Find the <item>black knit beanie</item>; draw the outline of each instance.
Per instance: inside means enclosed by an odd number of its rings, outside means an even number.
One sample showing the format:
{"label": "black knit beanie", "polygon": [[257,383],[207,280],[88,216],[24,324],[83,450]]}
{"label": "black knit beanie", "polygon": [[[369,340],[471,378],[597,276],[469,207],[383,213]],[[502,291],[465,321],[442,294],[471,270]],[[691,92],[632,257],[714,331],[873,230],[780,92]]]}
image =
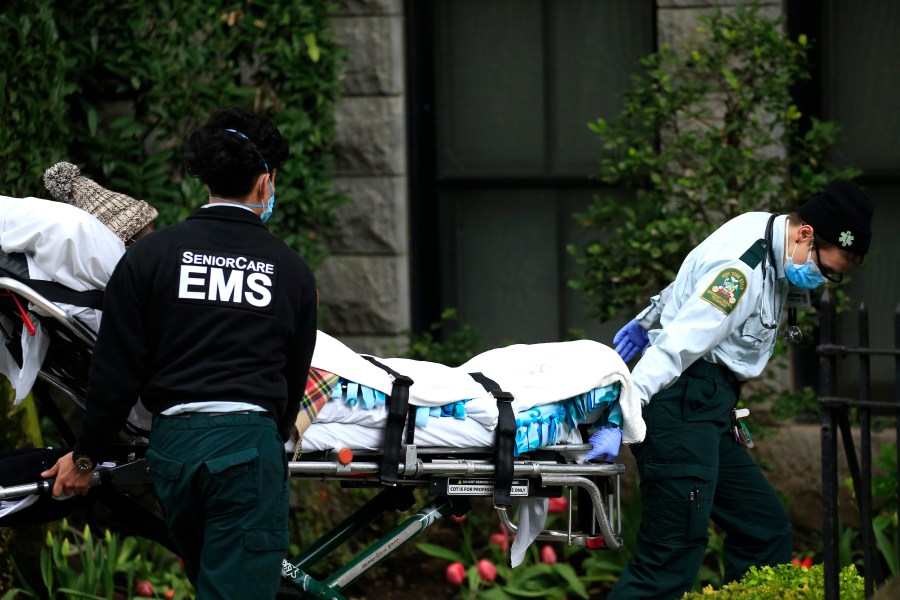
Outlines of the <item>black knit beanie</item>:
{"label": "black knit beanie", "polygon": [[824,239],[838,247],[858,255],[865,255],[869,249],[871,238],[871,223],[874,209],[871,201],[857,184],[844,180],[835,180],[828,184],[823,193],[813,197],[798,210],[802,220],[813,227],[815,235]]}

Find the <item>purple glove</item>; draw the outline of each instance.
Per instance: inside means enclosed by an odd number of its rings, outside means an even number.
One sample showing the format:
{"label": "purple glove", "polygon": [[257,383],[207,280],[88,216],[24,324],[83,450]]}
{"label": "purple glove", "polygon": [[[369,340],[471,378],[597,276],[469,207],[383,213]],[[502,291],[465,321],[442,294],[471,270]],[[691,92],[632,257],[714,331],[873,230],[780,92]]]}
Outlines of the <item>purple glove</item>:
{"label": "purple glove", "polygon": [[586,461],[602,457],[603,461],[611,462],[618,456],[622,438],[622,430],[616,427],[608,427],[597,431],[592,435],[589,441],[593,448],[588,452],[585,458]]}
{"label": "purple glove", "polygon": [[628,362],[648,345],[649,339],[647,330],[635,319],[633,319],[621,329],[618,331],[613,340],[616,353],[620,355],[624,362]]}

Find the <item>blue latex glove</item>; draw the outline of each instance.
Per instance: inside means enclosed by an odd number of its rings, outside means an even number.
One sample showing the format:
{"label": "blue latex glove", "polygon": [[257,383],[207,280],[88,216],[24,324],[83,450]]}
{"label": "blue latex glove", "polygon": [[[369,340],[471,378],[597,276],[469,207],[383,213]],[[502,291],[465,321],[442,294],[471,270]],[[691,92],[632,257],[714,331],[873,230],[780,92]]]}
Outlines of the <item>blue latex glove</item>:
{"label": "blue latex glove", "polygon": [[611,463],[617,456],[620,449],[622,437],[622,430],[616,427],[610,427],[596,431],[591,437],[589,441],[592,447],[585,457],[586,461],[598,458]]}
{"label": "blue latex glove", "polygon": [[615,346],[615,350],[620,356],[624,362],[628,362],[648,345],[649,339],[647,330],[635,319],[633,319],[621,329],[616,334],[613,340]]}

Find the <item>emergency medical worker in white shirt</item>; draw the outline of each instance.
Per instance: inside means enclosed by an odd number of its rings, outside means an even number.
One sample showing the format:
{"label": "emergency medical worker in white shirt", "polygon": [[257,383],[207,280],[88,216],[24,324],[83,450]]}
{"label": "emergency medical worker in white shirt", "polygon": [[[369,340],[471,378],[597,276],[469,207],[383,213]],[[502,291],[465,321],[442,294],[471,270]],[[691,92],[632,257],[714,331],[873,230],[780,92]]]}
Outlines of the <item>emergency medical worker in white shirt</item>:
{"label": "emergency medical worker in white shirt", "polygon": [[274,598],[279,587],[283,557],[288,547],[288,474],[284,443],[289,439],[304,392],[316,338],[317,293],[313,276],[304,259],[266,229],[265,222],[275,206],[275,172],[288,158],[288,143],[268,118],[235,108],[218,109],[190,138],[185,149],[186,170],[207,185],[210,202],[187,219],[136,242],[118,264],[106,289],[103,320],[94,350],[87,392],[83,431],[73,454],[63,456],[44,476],[57,475],[53,494],[86,493],[94,467],[139,397],[154,416],[146,459],[167,525],[199,598]]}
{"label": "emergency medical worker in white shirt", "polygon": [[688,255],[674,280],[648,307],[617,334],[613,342],[626,363],[650,342],[632,373],[648,429],[645,441],[632,447],[640,475],[642,516],[635,555],[609,597],[613,599],[675,599],[691,589],[705,553],[708,521],[711,517],[724,531],[725,582],[739,579],[752,565],[773,565],[790,561],[792,549],[791,523],[778,497],[744,447],[747,442],[734,413],[742,382],[759,375],[772,355],[789,288],[813,289],[829,281],[839,281],[842,275],[861,262],[871,243],[872,204],[861,189],[852,182],[837,180],[791,215],[749,213],[736,217],[714,232]]}

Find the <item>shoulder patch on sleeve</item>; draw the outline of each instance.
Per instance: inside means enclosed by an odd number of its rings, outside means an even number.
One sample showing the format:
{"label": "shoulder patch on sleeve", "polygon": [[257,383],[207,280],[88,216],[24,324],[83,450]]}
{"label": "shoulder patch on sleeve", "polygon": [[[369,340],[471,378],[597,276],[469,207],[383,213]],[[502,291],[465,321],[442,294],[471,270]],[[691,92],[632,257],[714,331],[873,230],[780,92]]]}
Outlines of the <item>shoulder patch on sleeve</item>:
{"label": "shoulder patch on sleeve", "polygon": [[702,293],[701,298],[728,316],[738,304],[747,288],[747,279],[743,272],[734,268],[729,268],[721,271],[714,279],[709,287]]}

